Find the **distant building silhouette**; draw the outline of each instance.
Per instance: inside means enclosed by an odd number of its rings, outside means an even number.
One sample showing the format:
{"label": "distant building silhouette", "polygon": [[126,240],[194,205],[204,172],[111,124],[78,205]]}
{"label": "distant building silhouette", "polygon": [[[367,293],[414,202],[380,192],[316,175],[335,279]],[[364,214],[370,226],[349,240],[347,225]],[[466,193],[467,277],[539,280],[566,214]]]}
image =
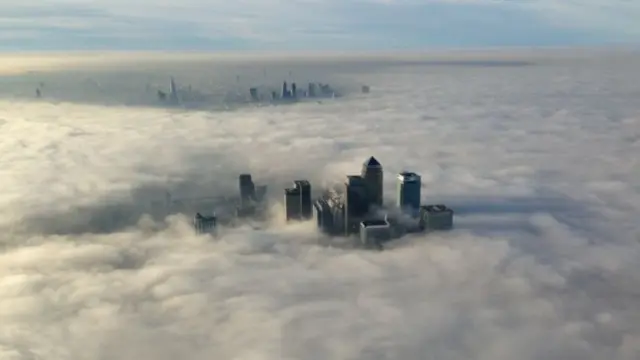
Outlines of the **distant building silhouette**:
{"label": "distant building silhouette", "polygon": [[293,82],[291,86],[292,90],[291,88],[291,97],[293,98],[297,98],[297,87],[295,82]]}
{"label": "distant building silhouette", "polygon": [[252,101],[259,101],[257,90],[257,88],[253,87],[251,88],[250,89],[250,94]]}
{"label": "distant building silhouette", "polygon": [[307,93],[308,97],[315,97],[316,95],[316,84],[314,83],[309,83],[308,85],[308,89]]}

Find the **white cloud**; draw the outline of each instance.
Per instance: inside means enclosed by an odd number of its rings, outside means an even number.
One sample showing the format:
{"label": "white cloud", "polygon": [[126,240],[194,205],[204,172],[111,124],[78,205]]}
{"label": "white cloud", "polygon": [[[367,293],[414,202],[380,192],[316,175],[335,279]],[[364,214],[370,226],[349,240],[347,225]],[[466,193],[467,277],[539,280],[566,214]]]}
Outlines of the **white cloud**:
{"label": "white cloud", "polygon": [[[509,60],[513,66],[443,65],[452,55],[433,55],[440,63],[387,66],[394,61],[291,65],[268,64],[269,74],[295,69],[294,74],[317,73],[337,84],[367,82],[373,93],[321,104],[245,109],[229,112],[181,111],[115,105],[143,91],[146,77],[175,73],[182,82],[215,77],[218,84],[235,80],[232,65],[189,63],[104,64],[102,69],[74,67],[54,72],[3,78],[0,154],[0,224],[3,249],[0,255],[0,355],[3,359],[246,359],[582,359],[638,359],[640,332],[637,304],[640,200],[638,162],[628,155],[638,153],[640,113],[636,104],[637,54],[493,54],[455,54],[459,60]],[[423,174],[425,199],[448,203],[458,211],[455,232],[401,240],[393,250],[377,253],[318,246],[312,224],[285,226],[277,223],[265,230],[233,229],[217,240],[192,236],[183,218],[168,218],[168,229],[158,230],[150,219],[136,224],[142,201],[163,193],[155,187],[169,182],[176,192],[211,193],[234,191],[236,173],[249,170],[275,192],[294,177],[310,177],[315,184],[357,170],[368,155],[376,155],[386,168],[386,191],[393,192],[393,173],[408,168]],[[45,81],[45,96],[74,101],[35,102],[24,97],[40,79]],[[261,73],[265,60],[234,62],[248,78],[252,72]],[[104,105],[85,86],[86,77],[102,80]],[[20,218],[26,227],[8,230]],[[53,219],[38,224],[37,216]]]}

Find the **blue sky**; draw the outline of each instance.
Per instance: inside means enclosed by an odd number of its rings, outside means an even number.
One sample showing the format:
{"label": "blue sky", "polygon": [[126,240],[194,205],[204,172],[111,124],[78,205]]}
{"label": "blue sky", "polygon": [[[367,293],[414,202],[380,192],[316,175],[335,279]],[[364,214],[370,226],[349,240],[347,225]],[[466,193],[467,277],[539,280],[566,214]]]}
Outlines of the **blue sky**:
{"label": "blue sky", "polygon": [[640,0],[360,0],[175,0],[0,0],[0,50],[94,50],[99,49],[148,50],[364,50],[451,48],[517,46],[584,46],[640,42]]}

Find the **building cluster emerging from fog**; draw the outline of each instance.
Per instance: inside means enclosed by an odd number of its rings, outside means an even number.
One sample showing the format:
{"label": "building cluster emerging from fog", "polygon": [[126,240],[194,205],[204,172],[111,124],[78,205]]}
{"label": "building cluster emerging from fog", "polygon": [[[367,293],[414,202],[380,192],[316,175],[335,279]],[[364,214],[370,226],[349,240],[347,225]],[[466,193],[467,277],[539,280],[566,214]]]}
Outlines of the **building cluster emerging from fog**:
{"label": "building cluster emerging from fog", "polygon": [[[287,83],[287,81],[283,81],[280,91],[269,86],[254,87],[250,87],[246,98],[243,101],[256,104],[268,103],[275,104],[284,104],[307,100],[316,100],[336,98],[343,96],[339,92],[330,85],[325,83],[315,82],[309,82],[304,89],[299,87],[296,82]],[[177,86],[173,77],[170,77],[168,93],[162,90],[157,90],[157,98],[162,103],[174,105],[198,99],[202,100],[190,85],[184,89]],[[361,92],[365,94],[370,93],[370,87],[367,85],[362,85]],[[37,97],[41,96],[40,90],[37,90]]]}
{"label": "building cluster emerging from fog", "polygon": [[[442,204],[423,205],[421,201],[422,195],[421,176],[413,172],[404,171],[397,175],[395,202],[385,205],[383,192],[384,174],[383,167],[375,157],[370,157],[363,165],[360,175],[347,175],[343,184],[335,188],[325,190],[318,199],[312,199],[312,184],[307,180],[294,180],[291,187],[284,189],[284,215],[287,222],[308,221],[315,220],[319,231],[329,236],[358,237],[360,245],[367,248],[381,248],[384,243],[411,233],[448,230],[453,226],[453,210]],[[234,214],[236,219],[251,218],[264,215],[266,208],[266,186],[255,186],[250,174],[240,174],[239,181],[240,197]],[[220,222],[215,214],[207,216],[197,212],[194,219],[194,227],[197,233],[215,233]]]}

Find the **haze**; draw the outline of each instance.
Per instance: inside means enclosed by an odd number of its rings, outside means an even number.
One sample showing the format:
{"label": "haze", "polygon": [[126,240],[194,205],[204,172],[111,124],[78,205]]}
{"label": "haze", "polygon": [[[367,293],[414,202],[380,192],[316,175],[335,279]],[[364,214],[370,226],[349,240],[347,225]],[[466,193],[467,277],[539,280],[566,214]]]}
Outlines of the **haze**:
{"label": "haze", "polygon": [[[53,56],[6,57],[0,75],[0,243],[0,359],[120,359],[325,359],[632,360],[640,358],[640,226],[640,141],[639,74],[640,54],[623,50],[611,51],[571,50],[424,53],[400,56],[310,55],[286,57],[137,54]],[[382,253],[352,249],[322,238],[311,223],[288,225],[276,220],[266,229],[228,228],[220,238],[195,237],[185,216],[162,217],[151,205],[168,190],[183,197],[235,193],[237,174],[250,171],[258,182],[268,184],[276,215],[281,212],[281,189],[295,178],[309,178],[316,189],[359,171],[362,161],[374,154],[384,166],[386,202],[393,199],[396,172],[408,169],[422,174],[424,202],[443,202],[457,211],[453,232],[404,238]],[[278,106],[205,106],[189,109],[164,108],[141,98],[146,84],[168,87],[168,76],[205,91],[244,91],[259,79],[277,84],[285,78],[314,78],[340,86],[347,96],[334,101]],[[39,82],[45,83],[42,100],[34,97]],[[371,94],[358,94],[360,84],[371,85]]]}

